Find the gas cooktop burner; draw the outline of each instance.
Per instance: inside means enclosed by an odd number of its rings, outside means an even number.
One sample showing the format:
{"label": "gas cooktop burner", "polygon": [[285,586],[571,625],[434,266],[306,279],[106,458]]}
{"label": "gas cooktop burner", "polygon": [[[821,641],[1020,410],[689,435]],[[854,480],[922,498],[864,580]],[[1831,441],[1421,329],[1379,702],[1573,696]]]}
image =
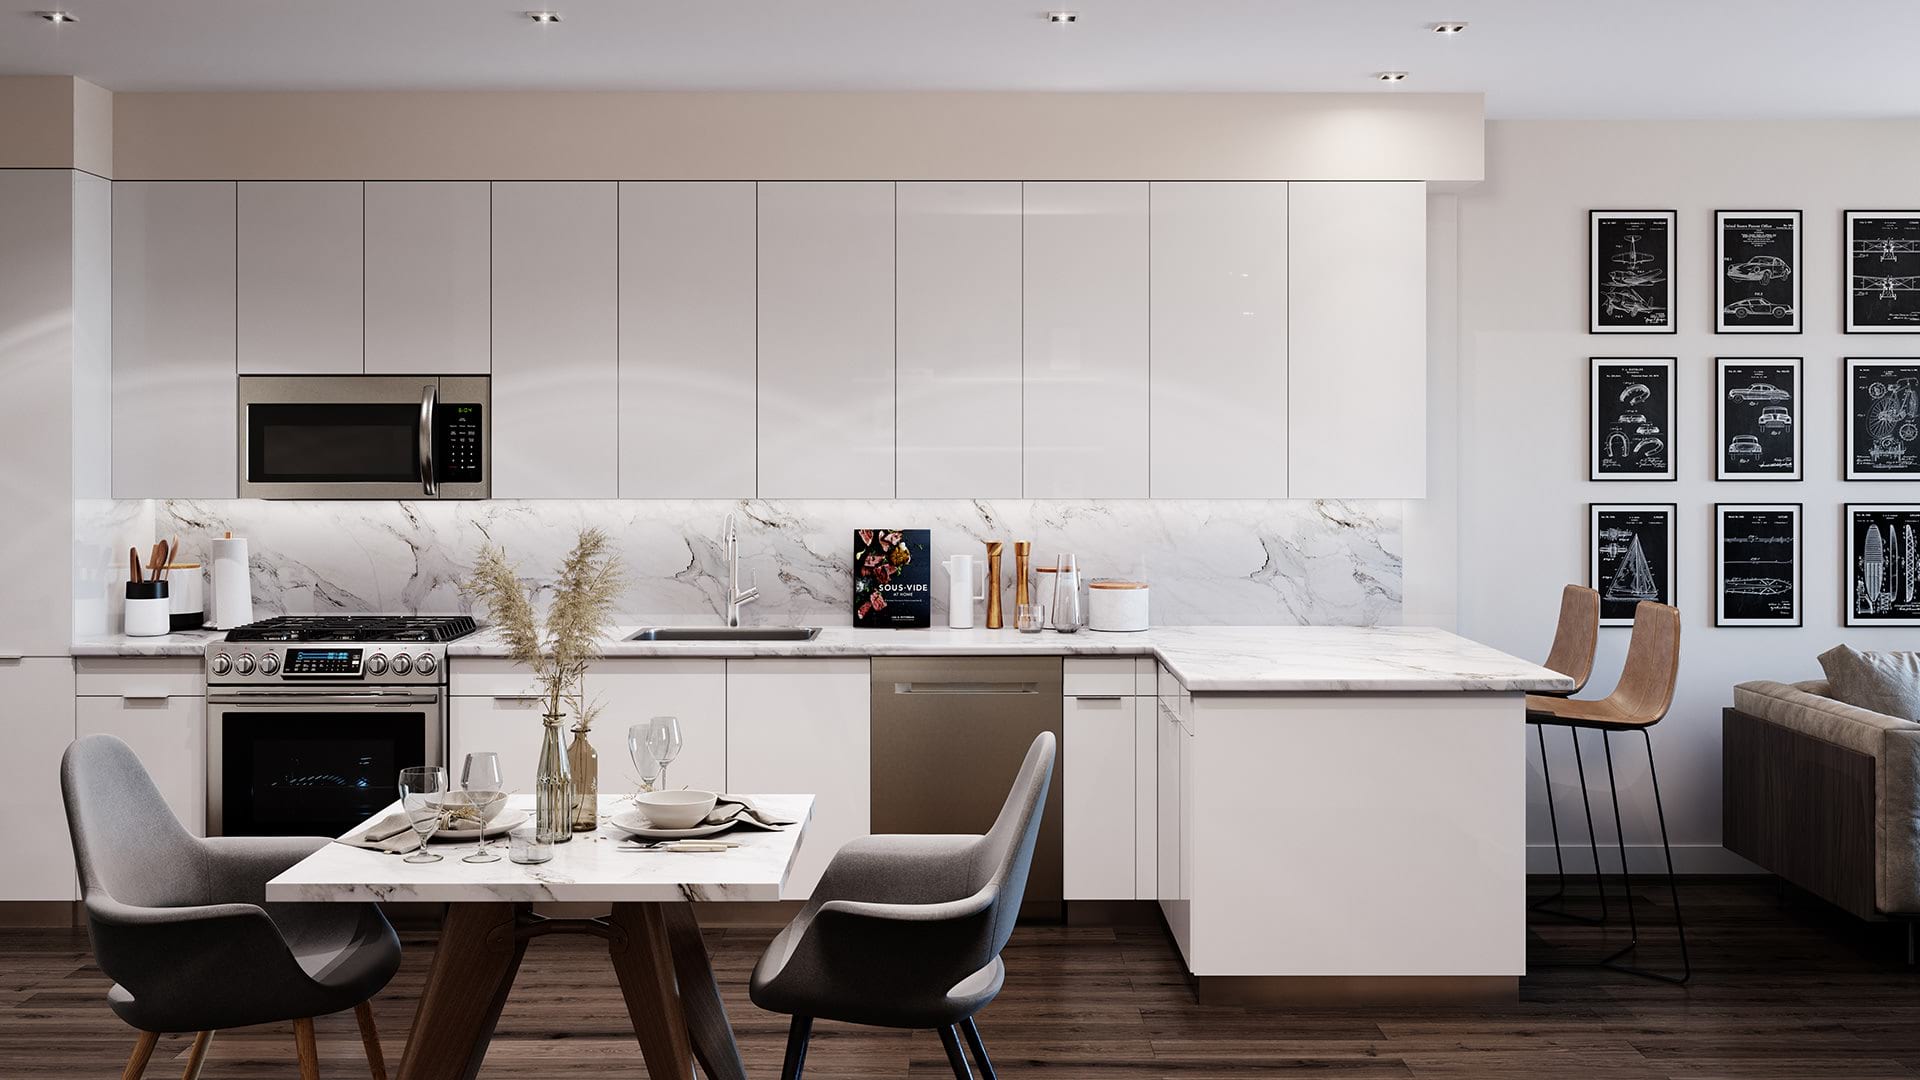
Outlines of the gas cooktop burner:
{"label": "gas cooktop burner", "polygon": [[448,642],[475,632],[477,625],[471,617],[452,615],[316,615],[274,617],[229,630],[226,641],[301,642]]}

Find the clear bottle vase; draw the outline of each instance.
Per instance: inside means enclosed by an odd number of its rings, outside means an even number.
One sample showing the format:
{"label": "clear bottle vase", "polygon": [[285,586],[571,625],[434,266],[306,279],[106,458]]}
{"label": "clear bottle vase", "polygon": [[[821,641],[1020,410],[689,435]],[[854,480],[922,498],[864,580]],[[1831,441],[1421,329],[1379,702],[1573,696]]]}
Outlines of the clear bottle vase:
{"label": "clear bottle vase", "polygon": [[571,819],[571,829],[575,832],[590,832],[598,828],[598,754],[587,738],[588,732],[578,725],[572,729],[573,737],[568,747],[567,758],[573,789]]}
{"label": "clear bottle vase", "polygon": [[556,714],[546,714],[543,718],[544,729],[535,778],[535,828],[538,839],[548,843],[562,843],[572,839],[573,784],[567,756],[562,750],[560,728],[564,716]]}

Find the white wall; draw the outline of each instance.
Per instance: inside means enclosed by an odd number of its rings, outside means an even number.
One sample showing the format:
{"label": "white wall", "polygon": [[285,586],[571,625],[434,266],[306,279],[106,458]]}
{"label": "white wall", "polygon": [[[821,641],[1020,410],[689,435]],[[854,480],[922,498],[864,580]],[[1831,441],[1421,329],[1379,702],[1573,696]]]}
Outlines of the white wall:
{"label": "white wall", "polygon": [[[1847,208],[1910,208],[1920,203],[1920,122],[1557,122],[1489,123],[1487,181],[1459,197],[1459,605],[1461,633],[1523,656],[1545,656],[1562,583],[1586,581],[1586,504],[1591,501],[1678,503],[1678,603],[1684,615],[1681,683],[1671,714],[1653,733],[1668,818],[1682,871],[1743,868],[1720,849],[1720,714],[1737,682],[1758,678],[1797,680],[1819,676],[1815,655],[1841,641],[1880,650],[1920,648],[1916,630],[1844,628],[1839,540],[1845,501],[1920,501],[1920,484],[1841,481],[1841,357],[1920,355],[1920,337],[1841,335],[1841,212]],[[1794,484],[1713,481],[1714,356],[1804,355],[1805,480]],[[1592,207],[1678,210],[1676,335],[1587,335],[1585,307],[1587,211]],[[1716,502],[1803,502],[1803,629],[1716,629],[1713,625],[1712,505]],[[1586,480],[1588,356],[1678,356],[1677,483],[1597,483]],[[1803,335],[1713,335],[1713,212],[1739,208],[1804,210]],[[1643,752],[1635,738],[1614,740],[1628,839],[1637,861],[1658,838]],[[1563,838],[1585,839],[1567,733],[1548,735]],[[1606,629],[1587,697],[1610,693],[1622,661],[1628,630]],[[1549,837],[1536,751],[1530,749],[1529,842],[1543,846]],[[1552,869],[1547,848],[1534,848],[1531,869]],[[1597,741],[1585,761],[1604,770]]]}

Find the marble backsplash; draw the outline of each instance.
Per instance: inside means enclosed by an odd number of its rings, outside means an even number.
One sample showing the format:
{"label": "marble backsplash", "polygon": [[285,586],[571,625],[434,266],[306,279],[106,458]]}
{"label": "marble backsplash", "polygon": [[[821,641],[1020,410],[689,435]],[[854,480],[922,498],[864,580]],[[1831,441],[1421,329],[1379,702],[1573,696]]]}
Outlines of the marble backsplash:
{"label": "marble backsplash", "polygon": [[[531,582],[544,586],[581,527],[598,526],[614,537],[629,577],[620,610],[632,621],[718,622],[725,609],[726,571],[722,521],[730,511],[739,517],[742,586],[756,576],[762,597],[747,609],[750,622],[849,625],[853,534],[856,528],[929,528],[936,563],[955,553],[984,554],[985,539],[1031,540],[1040,561],[1071,551],[1087,577],[1129,577],[1152,584],[1152,619],[1157,625],[1399,624],[1402,600],[1402,504],[1396,501],[515,501],[377,502],[177,500],[77,504],[76,625],[85,633],[118,622],[111,598],[124,574],[126,548],[177,534],[191,559],[203,559],[207,540],[229,530],[250,540],[255,613],[260,617],[282,613],[470,610],[457,586],[483,542],[499,543]],[[934,569],[935,625],[945,623],[946,573]]]}

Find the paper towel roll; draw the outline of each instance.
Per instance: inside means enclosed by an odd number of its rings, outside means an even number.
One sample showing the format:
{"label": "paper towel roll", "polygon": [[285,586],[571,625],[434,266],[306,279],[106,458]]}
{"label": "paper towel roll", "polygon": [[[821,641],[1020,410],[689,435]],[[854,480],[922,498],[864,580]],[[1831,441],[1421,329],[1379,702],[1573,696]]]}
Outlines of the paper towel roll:
{"label": "paper towel roll", "polygon": [[254,621],[252,606],[247,542],[245,538],[229,537],[212,541],[212,571],[213,601],[211,607],[211,625],[218,629],[231,629]]}

